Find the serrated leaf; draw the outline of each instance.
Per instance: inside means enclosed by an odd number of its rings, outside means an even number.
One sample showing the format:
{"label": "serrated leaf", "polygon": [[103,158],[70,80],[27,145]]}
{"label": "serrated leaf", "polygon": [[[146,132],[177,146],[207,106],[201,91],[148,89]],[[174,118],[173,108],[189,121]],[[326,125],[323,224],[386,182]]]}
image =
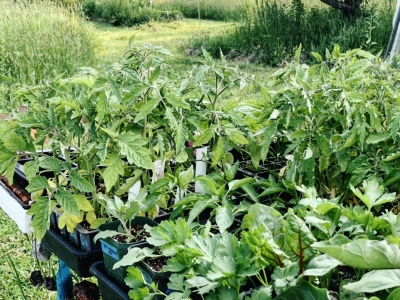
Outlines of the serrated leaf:
{"label": "serrated leaf", "polygon": [[27,185],[26,190],[30,193],[31,193],[45,189],[50,187],[48,182],[47,178],[46,178],[42,176],[36,176],[32,178],[31,179],[28,186]]}
{"label": "serrated leaf", "polygon": [[104,181],[106,186],[106,190],[107,192],[111,190],[114,185],[118,180],[119,176],[123,176],[124,174],[124,163],[119,155],[110,155],[106,157],[106,158],[103,162],[104,165],[107,166],[102,173]]}
{"label": "serrated leaf", "polygon": [[389,132],[379,132],[381,133],[377,133],[369,135],[366,141],[367,144],[376,144],[388,140],[391,136]]}
{"label": "serrated leaf", "polygon": [[139,108],[139,112],[136,116],[134,120],[134,123],[136,123],[142,120],[146,117],[157,107],[161,100],[160,98],[156,98],[150,100],[145,104]]}
{"label": "serrated leaf", "polygon": [[223,127],[227,137],[230,140],[234,143],[237,144],[245,145],[248,144],[248,140],[244,137],[240,131],[232,125],[230,124],[228,124]]}
{"label": "serrated leaf", "polygon": [[95,187],[92,186],[87,180],[80,176],[78,172],[74,170],[70,173],[70,181],[71,185],[77,189],[81,192],[93,192],[95,191]]}
{"label": "serrated leaf", "polygon": [[38,197],[29,210],[26,214],[34,216],[31,224],[34,229],[37,240],[40,241],[44,236],[47,230],[50,226],[50,215],[53,211],[56,205],[55,201],[50,200],[48,197]]}
{"label": "serrated leaf", "polygon": [[9,131],[8,133],[4,135],[1,139],[5,148],[10,151],[13,152],[21,151],[26,150],[27,145],[24,138],[13,131]]}
{"label": "serrated leaf", "polygon": [[57,201],[61,206],[64,210],[66,212],[71,215],[76,216],[80,216],[80,212],[78,204],[72,194],[59,185],[57,187],[57,192],[55,193],[55,197]]}
{"label": "serrated leaf", "polygon": [[24,165],[24,172],[29,182],[31,181],[33,177],[34,177],[38,174],[39,170],[39,165],[37,160],[33,160],[26,162]]}

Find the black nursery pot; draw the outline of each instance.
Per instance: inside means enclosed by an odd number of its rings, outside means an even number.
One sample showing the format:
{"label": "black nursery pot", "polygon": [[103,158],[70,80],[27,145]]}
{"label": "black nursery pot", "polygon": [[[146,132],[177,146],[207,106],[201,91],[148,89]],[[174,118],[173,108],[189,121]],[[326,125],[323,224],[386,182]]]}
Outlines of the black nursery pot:
{"label": "black nursery pot", "polygon": [[141,270],[142,274],[148,284],[153,282],[157,283],[159,289],[163,292],[168,294],[168,289],[167,285],[169,281],[169,277],[170,277],[172,273],[170,272],[158,272],[153,270],[145,261],[142,261],[137,263],[136,267],[137,267]]}
{"label": "black nursery pot", "polygon": [[[115,269],[113,269],[114,264],[120,260],[121,260],[123,256],[127,254],[129,248],[135,247],[144,248],[150,245],[144,240],[138,242],[130,243],[120,243],[113,239],[108,237],[104,239],[100,239],[101,247],[103,254],[105,269],[108,276],[116,283],[121,287],[126,287],[124,280],[127,273],[126,271],[127,267],[122,267]],[[129,223],[132,227],[136,225],[143,225],[156,226],[158,223],[151,219],[146,217],[136,217]],[[109,223],[103,224],[99,227],[99,231],[103,231],[108,230],[118,231],[118,227],[121,225],[120,221],[114,221]]]}
{"label": "black nursery pot", "polygon": [[43,244],[53,253],[81,277],[91,277],[89,270],[90,266],[94,263],[102,259],[102,254],[101,249],[94,250],[90,251],[85,251],[79,250],[70,243],[69,239],[63,236],[58,233],[53,229],[48,229],[46,233],[42,240]]}
{"label": "black nursery pot", "polygon": [[107,277],[107,273],[105,269],[104,263],[102,260],[91,265],[90,269],[90,273],[97,279],[100,292],[103,300],[129,300],[130,298],[128,295],[127,289],[123,289],[114,283],[111,279]]}

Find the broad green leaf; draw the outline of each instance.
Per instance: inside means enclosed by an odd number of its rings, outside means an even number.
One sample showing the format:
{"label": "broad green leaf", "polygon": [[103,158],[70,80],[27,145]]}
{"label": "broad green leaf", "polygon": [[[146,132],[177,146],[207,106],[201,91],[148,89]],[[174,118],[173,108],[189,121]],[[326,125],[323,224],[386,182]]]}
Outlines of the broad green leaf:
{"label": "broad green leaf", "polygon": [[349,137],[348,137],[343,145],[338,151],[342,151],[348,148],[349,148],[355,144],[357,140],[358,133],[355,131],[353,131]]}
{"label": "broad green leaf", "polygon": [[171,181],[170,178],[166,177],[162,177],[164,178],[159,179],[152,184],[149,189],[150,193],[153,193],[157,191],[163,187],[168,186],[168,185]]}
{"label": "broad green leaf", "polygon": [[105,231],[100,231],[94,236],[93,241],[96,243],[100,238],[100,240],[105,239],[109,237],[113,237],[119,234],[121,234],[120,233],[114,230],[103,230]]}
{"label": "broad green leaf", "polygon": [[228,181],[232,181],[234,179],[239,167],[239,162],[237,161],[236,163],[232,165],[233,164],[225,163],[224,162],[223,167],[225,174],[226,178]]}
{"label": "broad green leaf", "polygon": [[161,100],[160,98],[156,98],[150,100],[142,106],[139,108],[139,112],[136,116],[134,120],[134,123],[136,123],[142,120],[146,117],[157,107]]}
{"label": "broad green leaf", "polygon": [[211,195],[217,195],[219,194],[218,189],[218,185],[214,180],[209,177],[201,175],[197,176],[196,176],[194,180],[201,188],[206,194]]}
{"label": "broad green leaf", "polygon": [[228,183],[229,190],[228,192],[235,190],[242,187],[244,185],[249,184],[254,182],[256,180],[253,178],[243,178],[245,179],[235,180],[234,180]]}
{"label": "broad green leaf", "polygon": [[193,165],[191,165],[190,168],[185,171],[181,172],[178,177],[178,180],[179,186],[182,190],[186,190],[188,186],[192,181],[194,177],[194,172]]}
{"label": "broad green leaf", "polygon": [[[289,208],[288,212],[286,215],[286,221],[283,228],[285,244],[284,245],[284,250],[286,254],[294,260],[299,260],[301,264],[315,256],[316,251],[310,247],[316,240],[304,221],[294,214],[293,210]],[[301,274],[304,270],[300,269]]]}
{"label": "broad green leaf", "polygon": [[106,190],[107,192],[111,190],[114,185],[118,180],[119,176],[123,176],[124,174],[124,163],[119,155],[113,154],[109,154],[106,158],[103,162],[103,163],[106,167],[102,173],[104,181],[106,186]]}
{"label": "broad green leaf", "polygon": [[394,168],[384,179],[385,185],[388,186],[398,183],[400,183],[400,168]]}
{"label": "broad green leaf", "polygon": [[17,161],[15,160],[10,160],[8,164],[7,165],[5,172],[6,177],[8,178],[9,184],[13,185],[13,179],[15,171]]}
{"label": "broad green leaf", "polygon": [[154,193],[152,193],[145,198],[142,202],[142,210],[143,212],[147,212],[157,204],[160,198],[161,194],[162,193],[156,192]]}
{"label": "broad green leaf", "polygon": [[266,158],[269,151],[270,145],[272,141],[275,136],[277,131],[278,122],[277,120],[273,120],[261,136],[261,142],[260,144],[262,145],[261,152],[261,160],[264,161],[265,161]]}
{"label": "broad green leaf", "polygon": [[326,274],[336,267],[341,264],[341,262],[330,256],[326,254],[322,255],[320,255],[315,257],[309,262],[303,275],[308,276],[322,276]]}
{"label": "broad green leaf", "polygon": [[[120,187],[116,192],[116,196],[117,194],[119,196],[129,192],[130,188],[134,186],[134,185],[139,179],[143,172],[143,171],[138,169],[134,171],[133,177],[127,178],[125,182]],[[157,180],[156,183],[158,182]]]}
{"label": "broad green leaf", "polygon": [[201,201],[197,201],[194,206],[190,211],[188,219],[188,222],[189,224],[193,222],[200,214],[202,212],[207,208],[209,204],[209,200],[199,200]]}
{"label": "broad green leaf", "polygon": [[387,299],[388,300],[395,300],[400,299],[400,288],[398,288],[396,289],[390,293],[390,294]]}
{"label": "broad green leaf", "polygon": [[330,300],[330,298],[326,289],[320,289],[315,287],[308,282],[303,282],[300,284],[295,286],[289,287],[286,291],[282,292],[279,296],[275,297],[274,300],[306,300],[304,299],[311,300]]}
{"label": "broad green leaf", "polygon": [[72,171],[70,174],[70,181],[71,185],[77,189],[81,192],[93,192],[95,191],[95,187],[94,187],[85,179],[81,177],[77,171]]}
{"label": "broad green leaf", "polygon": [[33,160],[26,162],[24,165],[24,172],[29,182],[31,181],[33,177],[34,177],[38,174],[39,170],[39,165],[37,160]]}
{"label": "broad green leaf", "polygon": [[195,140],[193,144],[193,147],[196,147],[207,144],[215,135],[216,126],[212,126],[203,131],[205,132],[203,132],[201,135],[195,137]]}
{"label": "broad green leaf", "polygon": [[40,167],[47,170],[52,170],[56,172],[54,173],[60,173],[62,168],[61,164],[59,160],[53,157],[41,157],[39,160],[39,167]]}
{"label": "broad green leaf", "polygon": [[148,247],[140,248],[138,247],[128,248],[128,253],[122,257],[123,258],[116,263],[115,263],[113,267],[114,270],[122,266],[131,266],[138,262],[142,261],[143,260],[147,257],[152,257],[153,255],[154,249],[146,248]]}
{"label": "broad green leaf", "polygon": [[187,284],[188,283],[192,286],[199,289],[199,294],[204,294],[209,292],[213,290],[218,286],[218,282],[214,282],[204,277],[199,276],[195,276],[187,280]]}
{"label": "broad green leaf", "polygon": [[72,194],[59,185],[57,187],[57,191],[55,195],[55,197],[57,201],[61,206],[64,210],[66,212],[71,215],[76,216],[80,216],[80,212],[78,204]]}
{"label": "broad green leaf", "polygon": [[127,275],[125,279],[125,283],[132,289],[137,289],[143,286],[144,286],[144,279],[142,274],[139,268],[131,266],[127,268]]}
{"label": "broad green leaf", "polygon": [[98,97],[96,105],[97,116],[97,120],[99,124],[101,124],[103,120],[106,113],[107,113],[108,101],[106,96],[104,92],[102,92]]}
{"label": "broad green leaf", "polygon": [[299,274],[299,267],[297,263],[293,263],[291,264],[284,266],[286,267],[281,267],[279,266],[275,268],[271,276],[271,277],[275,282],[274,286],[277,293],[277,294],[281,294],[286,287],[291,286],[295,284],[298,276]]}
{"label": "broad green leaf", "polygon": [[28,186],[27,185],[26,190],[30,193],[31,193],[48,188],[50,187],[48,182],[47,178],[46,178],[42,176],[36,176],[32,178],[31,179]]}
{"label": "broad green leaf", "polygon": [[232,210],[233,209],[229,206],[219,206],[216,211],[215,219],[221,233],[224,232],[233,224],[234,218]]}
{"label": "broad green leaf", "polygon": [[183,121],[180,121],[176,129],[176,153],[180,153],[185,147],[185,142],[186,142],[188,138],[188,134],[186,129],[183,123]]}
{"label": "broad green leaf", "polygon": [[74,194],[73,196],[77,204],[78,204],[79,210],[83,211],[88,212],[94,211],[94,209],[91,203],[90,202],[84,195],[80,194]]}
{"label": "broad green leaf", "polygon": [[26,150],[27,144],[25,141],[25,138],[19,135],[17,135],[17,133],[13,131],[9,131],[8,133],[4,135],[1,139],[5,148],[10,151],[13,152],[28,150],[27,148]]}
{"label": "broad green leaf", "polygon": [[230,140],[234,143],[243,145],[248,144],[248,140],[244,137],[240,131],[232,125],[230,124],[228,124],[223,127],[227,137]]}
{"label": "broad green leaf", "polygon": [[372,293],[386,289],[390,289],[391,288],[400,286],[400,272],[399,268],[394,270],[373,270],[367,273],[358,281],[353,283],[349,283],[343,286],[344,290],[345,289],[351,290],[352,292],[363,293]]}
{"label": "broad green leaf", "polygon": [[365,192],[364,194],[358,189],[354,188],[350,183],[350,188],[357,197],[367,206],[370,212],[372,207],[386,203],[394,201],[396,198],[396,193],[384,194],[384,187],[379,185],[378,181],[374,178],[368,181],[363,181],[363,188]]}
{"label": "broad green leaf", "polygon": [[221,160],[224,156],[225,152],[225,145],[224,138],[220,137],[219,137],[216,145],[214,149],[213,150],[213,154],[211,167],[215,167]]}
{"label": "broad green leaf", "polygon": [[248,184],[246,184],[240,187],[245,191],[245,192],[247,195],[253,202],[258,203],[259,201],[258,194],[257,192],[252,185]]}
{"label": "broad green leaf", "polygon": [[360,239],[352,241],[339,233],[329,240],[315,243],[312,244],[312,247],[323,252],[340,261],[344,264],[355,268],[366,269],[395,269],[400,268],[400,250],[398,246],[394,244],[389,244],[385,241],[368,240]]}
{"label": "broad green leaf", "polygon": [[375,144],[383,142],[389,139],[391,136],[389,132],[385,131],[386,132],[382,132],[369,135],[369,136],[366,141],[367,144]]}
{"label": "broad green leaf", "polygon": [[147,169],[153,169],[153,165],[151,157],[151,151],[142,145],[147,144],[147,140],[139,138],[133,134],[125,134],[120,136],[119,143],[121,150],[121,155],[126,155],[129,163],[134,164],[139,167]]}
{"label": "broad green leaf", "polygon": [[39,242],[43,238],[47,230],[50,226],[50,216],[56,206],[56,202],[51,200],[47,197],[40,196],[36,200],[32,205],[27,214],[34,216],[31,224],[34,229],[36,237]]}

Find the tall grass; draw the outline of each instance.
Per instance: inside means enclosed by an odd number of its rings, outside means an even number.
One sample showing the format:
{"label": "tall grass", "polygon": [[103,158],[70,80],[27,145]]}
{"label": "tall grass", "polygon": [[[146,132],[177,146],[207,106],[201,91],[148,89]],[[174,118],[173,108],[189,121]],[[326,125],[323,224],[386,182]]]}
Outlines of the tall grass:
{"label": "tall grass", "polygon": [[254,1],[254,0],[182,0],[153,0],[153,5],[160,7],[167,7],[180,10],[185,17],[190,18],[198,18],[199,12],[200,11],[200,19],[219,20],[240,20]]}
{"label": "tall grass", "polygon": [[94,58],[95,41],[91,26],[72,12],[61,7],[45,2],[30,2],[9,4],[4,2],[0,4],[0,74],[10,75],[24,83],[36,83],[43,79],[52,77],[57,74],[72,74],[81,66],[92,65]]}
{"label": "tall grass", "polygon": [[361,48],[377,53],[385,50],[390,36],[394,10],[392,6],[382,7],[382,1],[379,7],[375,5],[363,6],[361,14],[358,18],[348,18],[339,11],[322,5],[307,7],[299,0],[287,1],[281,4],[273,0],[257,0],[252,13],[248,15],[244,22],[238,24],[234,30],[215,36],[202,37],[191,41],[197,48],[201,45],[215,55],[219,55],[220,50],[232,58],[238,57],[245,58],[250,61],[256,61],[275,66],[292,57],[294,52],[301,43],[303,47],[306,60],[311,58],[310,52],[325,53],[325,49],[332,49],[334,44],[340,45],[342,50]]}

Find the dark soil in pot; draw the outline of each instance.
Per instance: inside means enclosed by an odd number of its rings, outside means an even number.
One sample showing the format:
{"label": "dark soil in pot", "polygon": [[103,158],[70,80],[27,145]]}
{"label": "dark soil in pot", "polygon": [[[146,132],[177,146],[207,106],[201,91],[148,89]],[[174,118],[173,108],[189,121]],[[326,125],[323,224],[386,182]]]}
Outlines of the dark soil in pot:
{"label": "dark soil in pot", "polygon": [[133,225],[131,229],[130,227],[130,232],[135,238],[132,240],[128,241],[128,239],[129,237],[125,235],[117,235],[113,237],[114,240],[120,243],[128,243],[126,242],[133,243],[143,241],[148,237],[150,237],[150,233],[146,231],[143,225]]}
{"label": "dark soil in pot", "polygon": [[[144,260],[144,261],[152,270],[156,272],[160,272],[167,263],[168,258],[164,256],[160,256],[160,257],[149,259]],[[162,255],[162,253],[160,249],[159,249],[155,251],[154,254],[161,255]]]}
{"label": "dark soil in pot", "polygon": [[84,280],[80,282],[75,284],[73,289],[73,293],[76,299],[77,300],[96,300],[100,299],[100,294],[99,287],[95,284],[91,282]]}

